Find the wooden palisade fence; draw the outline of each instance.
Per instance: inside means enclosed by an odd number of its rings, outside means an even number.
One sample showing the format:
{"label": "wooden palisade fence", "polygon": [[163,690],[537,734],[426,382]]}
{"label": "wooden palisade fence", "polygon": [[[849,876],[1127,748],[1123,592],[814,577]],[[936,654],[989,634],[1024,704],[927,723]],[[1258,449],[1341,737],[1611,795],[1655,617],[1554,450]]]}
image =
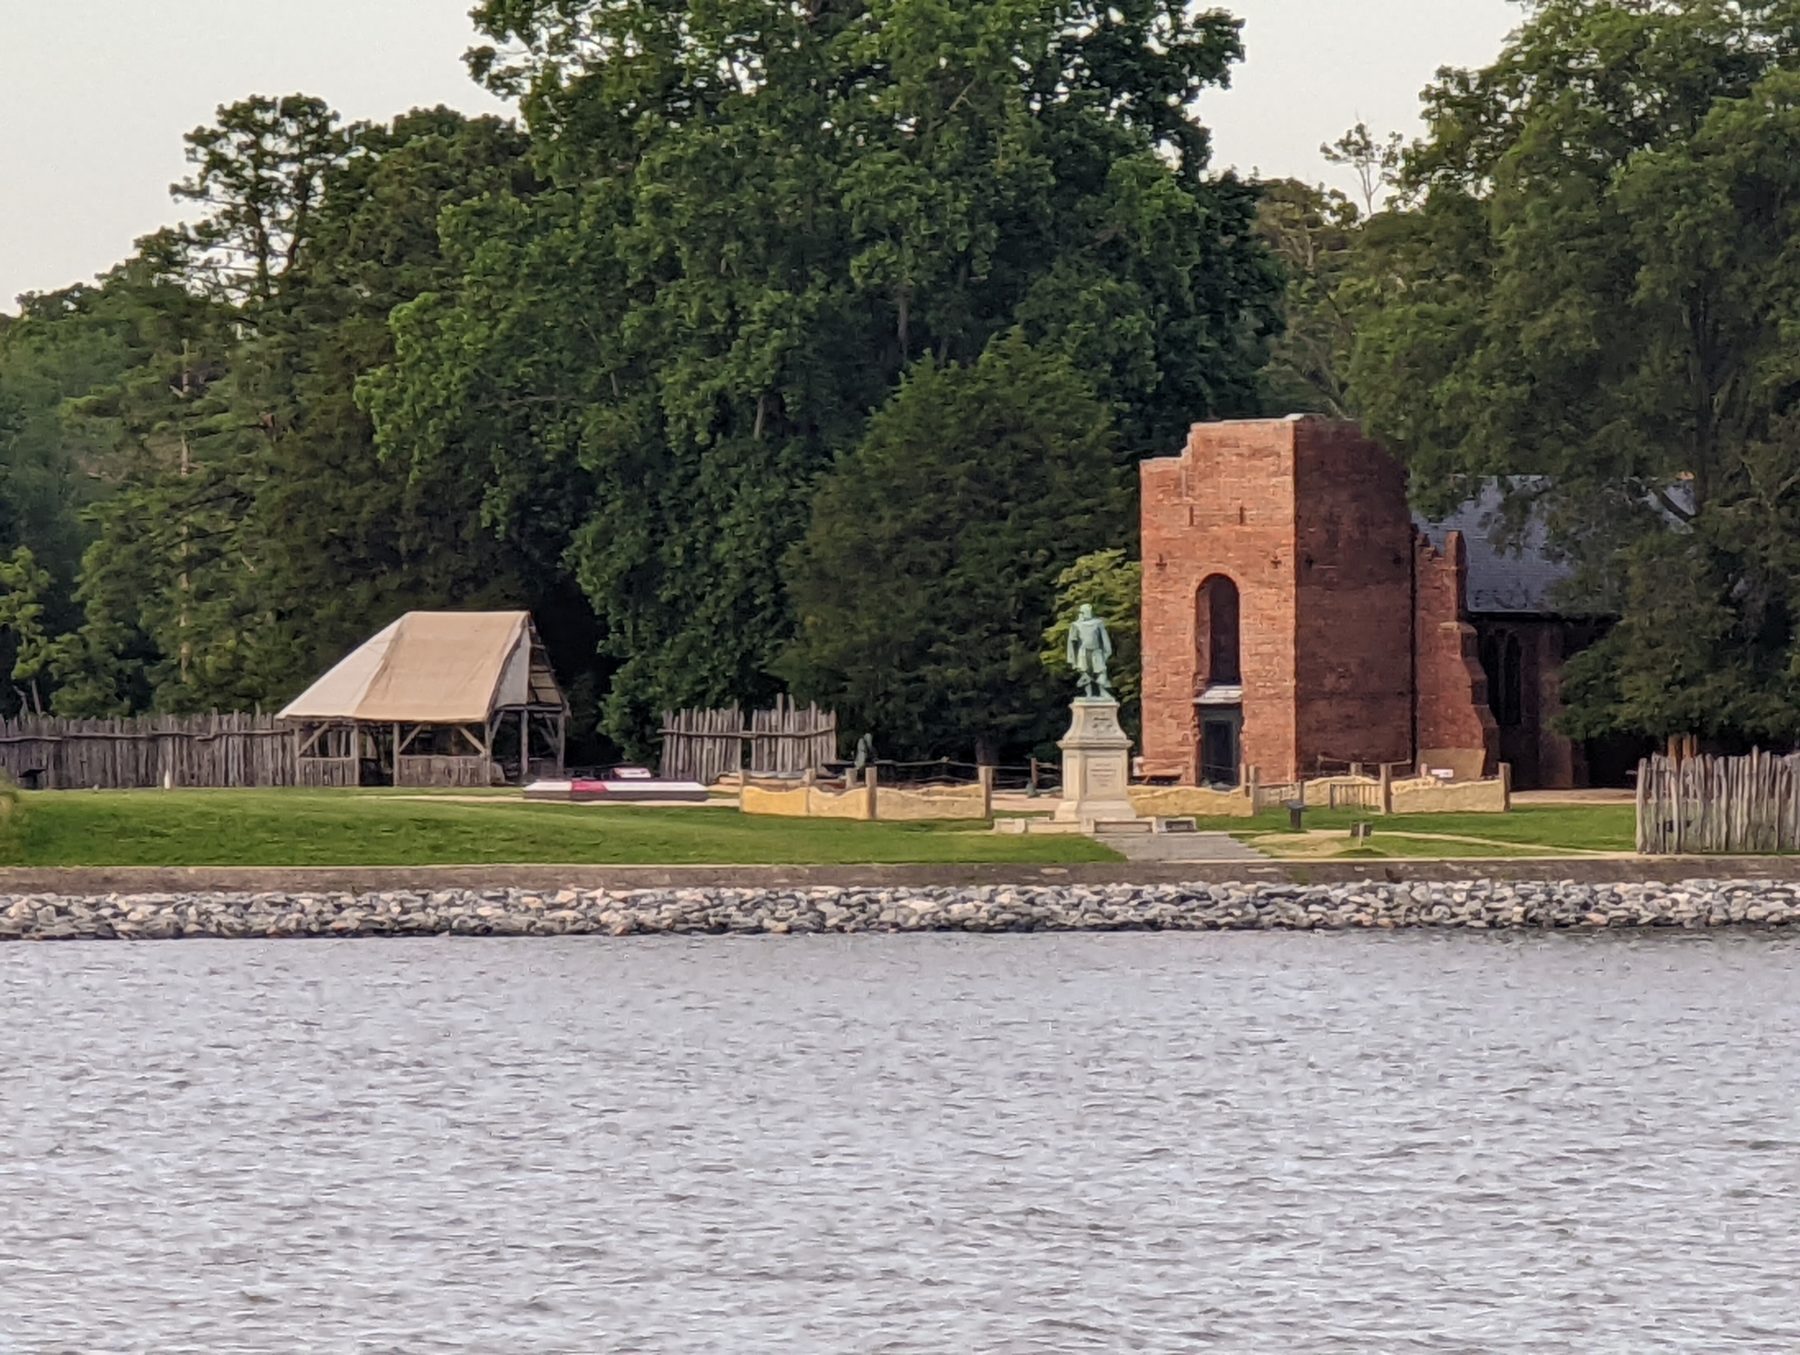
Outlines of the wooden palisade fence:
{"label": "wooden palisade fence", "polygon": [[1641,762],[1637,785],[1637,850],[1643,854],[1751,854],[1800,851],[1800,755],[1779,756],[1758,751],[1742,757],[1691,756],[1674,759],[1658,754]]}
{"label": "wooden palisade fence", "polygon": [[696,781],[710,786],[721,777],[740,772],[763,774],[804,774],[839,759],[838,726],[835,714],[781,700],[774,708],[744,713],[738,708],[669,712],[662,717],[660,773],[666,779]]}
{"label": "wooden palisade fence", "polygon": [[220,788],[290,786],[297,782],[293,731],[270,715],[214,714],[194,716],[155,716],[78,720],[30,715],[0,722],[0,768],[22,785],[54,789],[126,789],[171,786]]}

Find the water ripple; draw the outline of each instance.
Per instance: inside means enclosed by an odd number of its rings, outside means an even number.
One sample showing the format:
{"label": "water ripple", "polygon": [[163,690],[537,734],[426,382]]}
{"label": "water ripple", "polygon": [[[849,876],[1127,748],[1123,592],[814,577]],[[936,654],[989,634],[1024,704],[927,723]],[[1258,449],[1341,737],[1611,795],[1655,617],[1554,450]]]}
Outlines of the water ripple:
{"label": "water ripple", "polygon": [[1800,1015],[1800,938],[1760,935],[1539,937],[1245,935],[216,943],[7,947],[0,954],[9,1053],[0,1088],[0,1355],[115,1352],[1245,1352],[1776,1352],[1800,1348],[1800,1122],[1791,1034]]}

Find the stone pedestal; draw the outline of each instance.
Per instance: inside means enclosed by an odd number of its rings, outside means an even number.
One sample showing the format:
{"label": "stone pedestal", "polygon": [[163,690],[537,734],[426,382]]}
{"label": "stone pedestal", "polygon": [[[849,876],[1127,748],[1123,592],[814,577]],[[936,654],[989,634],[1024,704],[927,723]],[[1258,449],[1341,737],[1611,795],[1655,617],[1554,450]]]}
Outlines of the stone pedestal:
{"label": "stone pedestal", "polygon": [[1138,816],[1128,794],[1131,741],[1118,722],[1118,703],[1113,699],[1081,697],[1072,703],[1072,725],[1059,745],[1063,751],[1063,800],[1055,815],[1056,822],[1077,824],[1083,832],[1092,832],[1096,823],[1137,820]]}

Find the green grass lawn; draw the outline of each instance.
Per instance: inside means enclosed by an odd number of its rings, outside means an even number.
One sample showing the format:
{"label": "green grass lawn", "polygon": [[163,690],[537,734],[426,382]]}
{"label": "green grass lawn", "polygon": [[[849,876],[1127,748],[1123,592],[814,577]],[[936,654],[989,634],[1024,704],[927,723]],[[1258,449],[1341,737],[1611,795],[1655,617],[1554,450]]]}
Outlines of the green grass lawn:
{"label": "green grass lawn", "polygon": [[[1632,805],[1549,805],[1518,808],[1507,814],[1444,813],[1383,817],[1350,810],[1307,810],[1304,821],[1307,828],[1348,831],[1352,824],[1363,820],[1374,825],[1370,845],[1385,855],[1408,856],[1529,855],[1532,850],[1630,852],[1635,847],[1635,811]],[[1201,828],[1226,831],[1254,844],[1256,834],[1284,832],[1289,824],[1285,810],[1250,819],[1203,820]],[[1485,851],[1476,844],[1431,843],[1411,838],[1390,838],[1397,833],[1432,834],[1477,838],[1514,845],[1517,849]]]}
{"label": "green grass lawn", "polygon": [[[1081,836],[999,836],[976,824],[879,824],[741,816],[734,808],[641,808],[527,804],[510,794],[470,800],[375,792],[278,790],[240,791],[45,792],[22,795],[18,812],[0,834],[0,866],[333,866],[507,864],[740,864],[1067,863],[1115,861],[1116,854]],[[1626,804],[1525,807],[1509,815],[1439,814],[1373,818],[1374,836],[1356,856],[1477,858],[1575,851],[1630,851],[1634,834],[1633,809]],[[1257,818],[1201,821],[1201,829],[1229,832],[1249,842],[1286,829],[1285,812]],[[1316,809],[1306,814],[1307,828],[1344,831],[1366,814]],[[1496,846],[1399,835],[1432,834],[1485,839]]]}
{"label": "green grass lawn", "polygon": [[[1463,860],[1488,860],[1559,855],[1559,849],[1536,846],[1500,846],[1421,837],[1415,838],[1394,835],[1384,836],[1377,835],[1364,846],[1350,847],[1330,857],[1316,858],[1321,860],[1396,859]],[[1296,863],[1304,865],[1309,858],[1297,856]]]}
{"label": "green grass lawn", "polygon": [[1115,854],[1084,837],[1002,837],[977,824],[884,824],[749,817],[729,808],[646,808],[527,804],[513,796],[476,802],[340,791],[189,791],[28,793],[0,839],[0,866],[332,866],[500,864],[845,864],[1020,862],[1052,864],[1118,860]]}

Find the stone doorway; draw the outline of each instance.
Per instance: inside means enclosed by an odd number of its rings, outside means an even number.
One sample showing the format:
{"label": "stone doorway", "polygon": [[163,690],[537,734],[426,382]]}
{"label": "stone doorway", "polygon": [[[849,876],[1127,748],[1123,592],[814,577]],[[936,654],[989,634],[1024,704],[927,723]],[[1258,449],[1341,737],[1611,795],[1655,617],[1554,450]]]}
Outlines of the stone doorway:
{"label": "stone doorway", "polygon": [[1236,788],[1241,781],[1241,743],[1242,709],[1237,706],[1200,707],[1199,716],[1199,737],[1198,780],[1201,785]]}

